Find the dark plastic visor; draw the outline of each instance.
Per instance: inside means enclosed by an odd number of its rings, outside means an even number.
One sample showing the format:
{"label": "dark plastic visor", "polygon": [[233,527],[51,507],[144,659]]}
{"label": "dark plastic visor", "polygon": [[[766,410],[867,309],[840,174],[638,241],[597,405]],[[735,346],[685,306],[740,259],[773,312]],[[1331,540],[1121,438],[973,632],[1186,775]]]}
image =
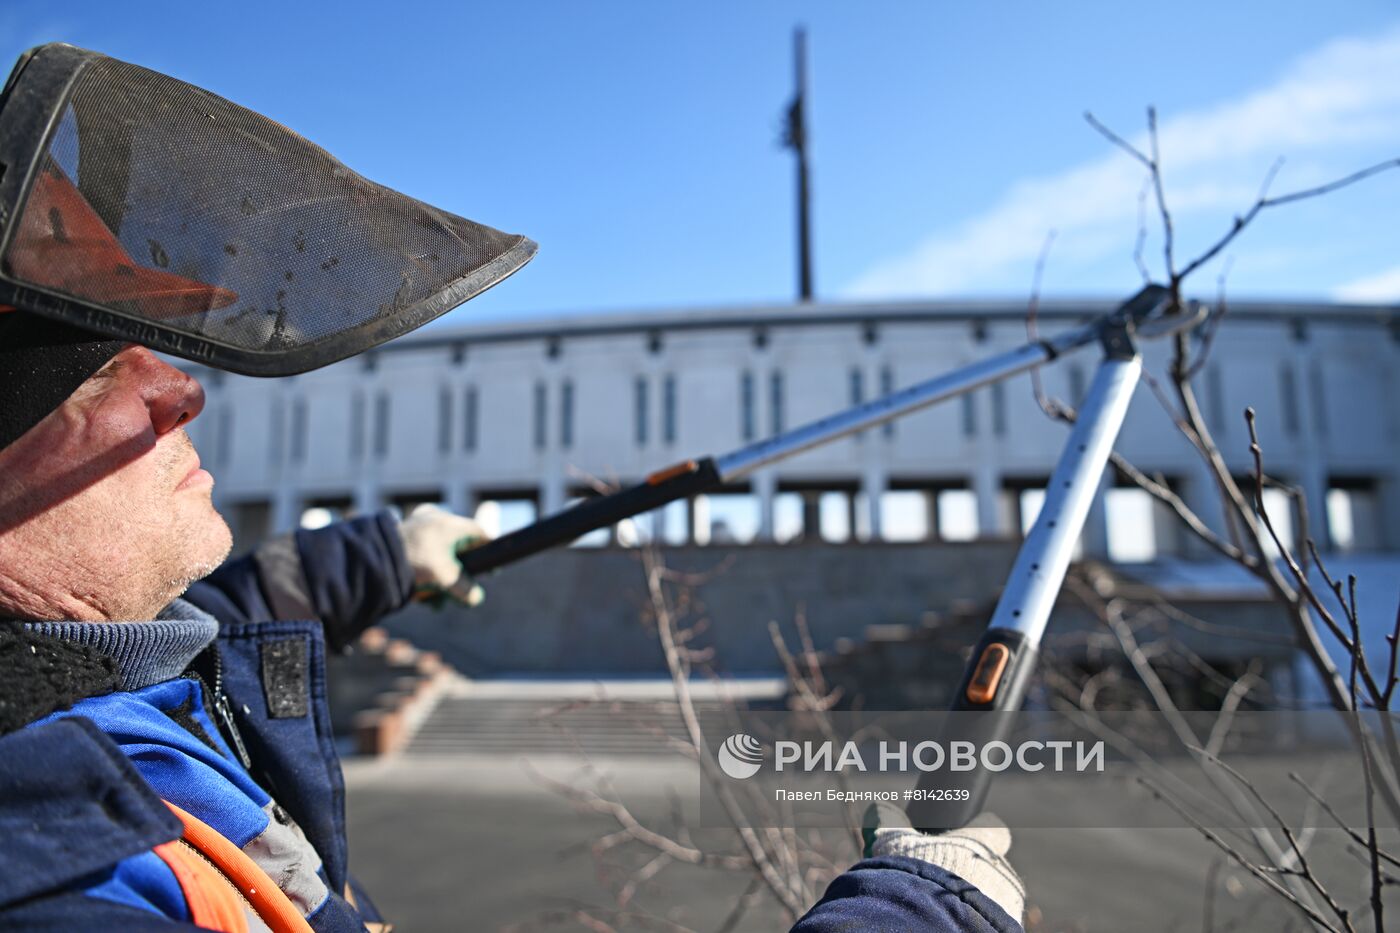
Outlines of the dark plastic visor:
{"label": "dark plastic visor", "polygon": [[49,44],[27,54],[14,69],[0,103],[0,304],[237,373],[274,376],[298,373],[357,354],[432,320],[512,274],[534,255],[536,244],[433,207],[356,175],[321,149],[279,124],[177,79],[70,46]]}

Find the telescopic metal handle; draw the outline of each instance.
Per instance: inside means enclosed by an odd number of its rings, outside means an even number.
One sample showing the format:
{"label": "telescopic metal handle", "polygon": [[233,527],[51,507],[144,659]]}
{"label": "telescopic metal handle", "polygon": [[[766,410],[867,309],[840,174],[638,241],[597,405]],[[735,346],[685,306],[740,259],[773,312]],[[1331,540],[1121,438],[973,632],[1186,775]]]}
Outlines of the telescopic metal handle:
{"label": "telescopic metal handle", "polygon": [[[946,741],[972,741],[979,749],[1009,736],[1036,663],[1040,643],[1073,554],[1141,374],[1142,363],[1129,338],[1111,334],[1103,340],[1109,356],[1100,365],[1049,484],[1039,515],[1023,543],[988,628],[970,659],[952,704]],[[917,796],[907,811],[913,825],[923,829],[953,829],[964,825],[981,811],[993,773],[980,767],[968,772],[925,772],[919,779]],[[959,794],[930,800],[929,791],[954,790]],[[971,716],[957,713],[991,714]]]}

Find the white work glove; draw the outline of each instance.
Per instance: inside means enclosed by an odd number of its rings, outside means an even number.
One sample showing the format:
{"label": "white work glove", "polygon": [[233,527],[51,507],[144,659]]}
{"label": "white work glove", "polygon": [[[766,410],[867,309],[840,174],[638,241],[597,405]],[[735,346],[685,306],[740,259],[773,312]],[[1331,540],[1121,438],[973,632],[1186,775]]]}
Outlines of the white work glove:
{"label": "white work glove", "polygon": [[415,599],[429,602],[440,608],[449,598],[470,607],[479,605],[485,597],[482,588],[464,575],[457,553],[461,548],[479,546],[491,538],[474,519],[461,516],[433,504],[423,504],[416,507],[400,524],[399,528],[408,560],[414,572]]}
{"label": "white work glove", "polygon": [[994,814],[982,813],[964,828],[930,834],[914,829],[904,811],[891,804],[873,804],[866,812],[863,821],[866,857],[903,856],[928,862],[951,872],[973,885],[1020,923],[1023,919],[1025,886],[1005,858],[1012,842],[1008,828]]}

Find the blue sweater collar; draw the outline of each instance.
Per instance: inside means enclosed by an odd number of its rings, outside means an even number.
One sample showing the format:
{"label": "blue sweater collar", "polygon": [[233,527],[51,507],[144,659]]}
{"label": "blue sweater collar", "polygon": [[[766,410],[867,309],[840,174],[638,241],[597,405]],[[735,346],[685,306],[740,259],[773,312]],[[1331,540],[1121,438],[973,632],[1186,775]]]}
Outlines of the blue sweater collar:
{"label": "blue sweater collar", "polygon": [[26,623],[26,628],[37,633],[91,646],[112,658],[116,663],[124,690],[138,690],[179,676],[196,656],[216,639],[219,626],[214,617],[178,598],[164,609],[155,620],[124,622],[78,622],[58,621]]}

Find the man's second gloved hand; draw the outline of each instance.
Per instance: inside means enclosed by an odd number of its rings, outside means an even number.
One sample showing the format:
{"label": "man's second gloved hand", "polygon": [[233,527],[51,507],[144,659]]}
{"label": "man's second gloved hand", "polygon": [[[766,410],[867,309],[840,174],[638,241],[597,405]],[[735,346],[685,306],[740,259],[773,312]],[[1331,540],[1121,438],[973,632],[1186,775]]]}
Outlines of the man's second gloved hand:
{"label": "man's second gloved hand", "polygon": [[474,519],[458,515],[437,505],[424,504],[416,507],[400,524],[400,531],[408,561],[414,571],[415,599],[441,606],[448,598],[469,606],[479,605],[484,598],[484,590],[464,575],[456,553],[463,548],[479,546],[491,538]]}
{"label": "man's second gloved hand", "polygon": [[862,831],[865,845],[864,857],[899,856],[919,859],[949,871],[975,886],[1018,922],[1022,920],[1025,898],[1025,886],[1005,857],[1012,843],[1008,828],[994,815],[983,813],[963,828],[936,833],[924,833],[913,828],[905,812],[894,804],[874,804],[865,812]]}

